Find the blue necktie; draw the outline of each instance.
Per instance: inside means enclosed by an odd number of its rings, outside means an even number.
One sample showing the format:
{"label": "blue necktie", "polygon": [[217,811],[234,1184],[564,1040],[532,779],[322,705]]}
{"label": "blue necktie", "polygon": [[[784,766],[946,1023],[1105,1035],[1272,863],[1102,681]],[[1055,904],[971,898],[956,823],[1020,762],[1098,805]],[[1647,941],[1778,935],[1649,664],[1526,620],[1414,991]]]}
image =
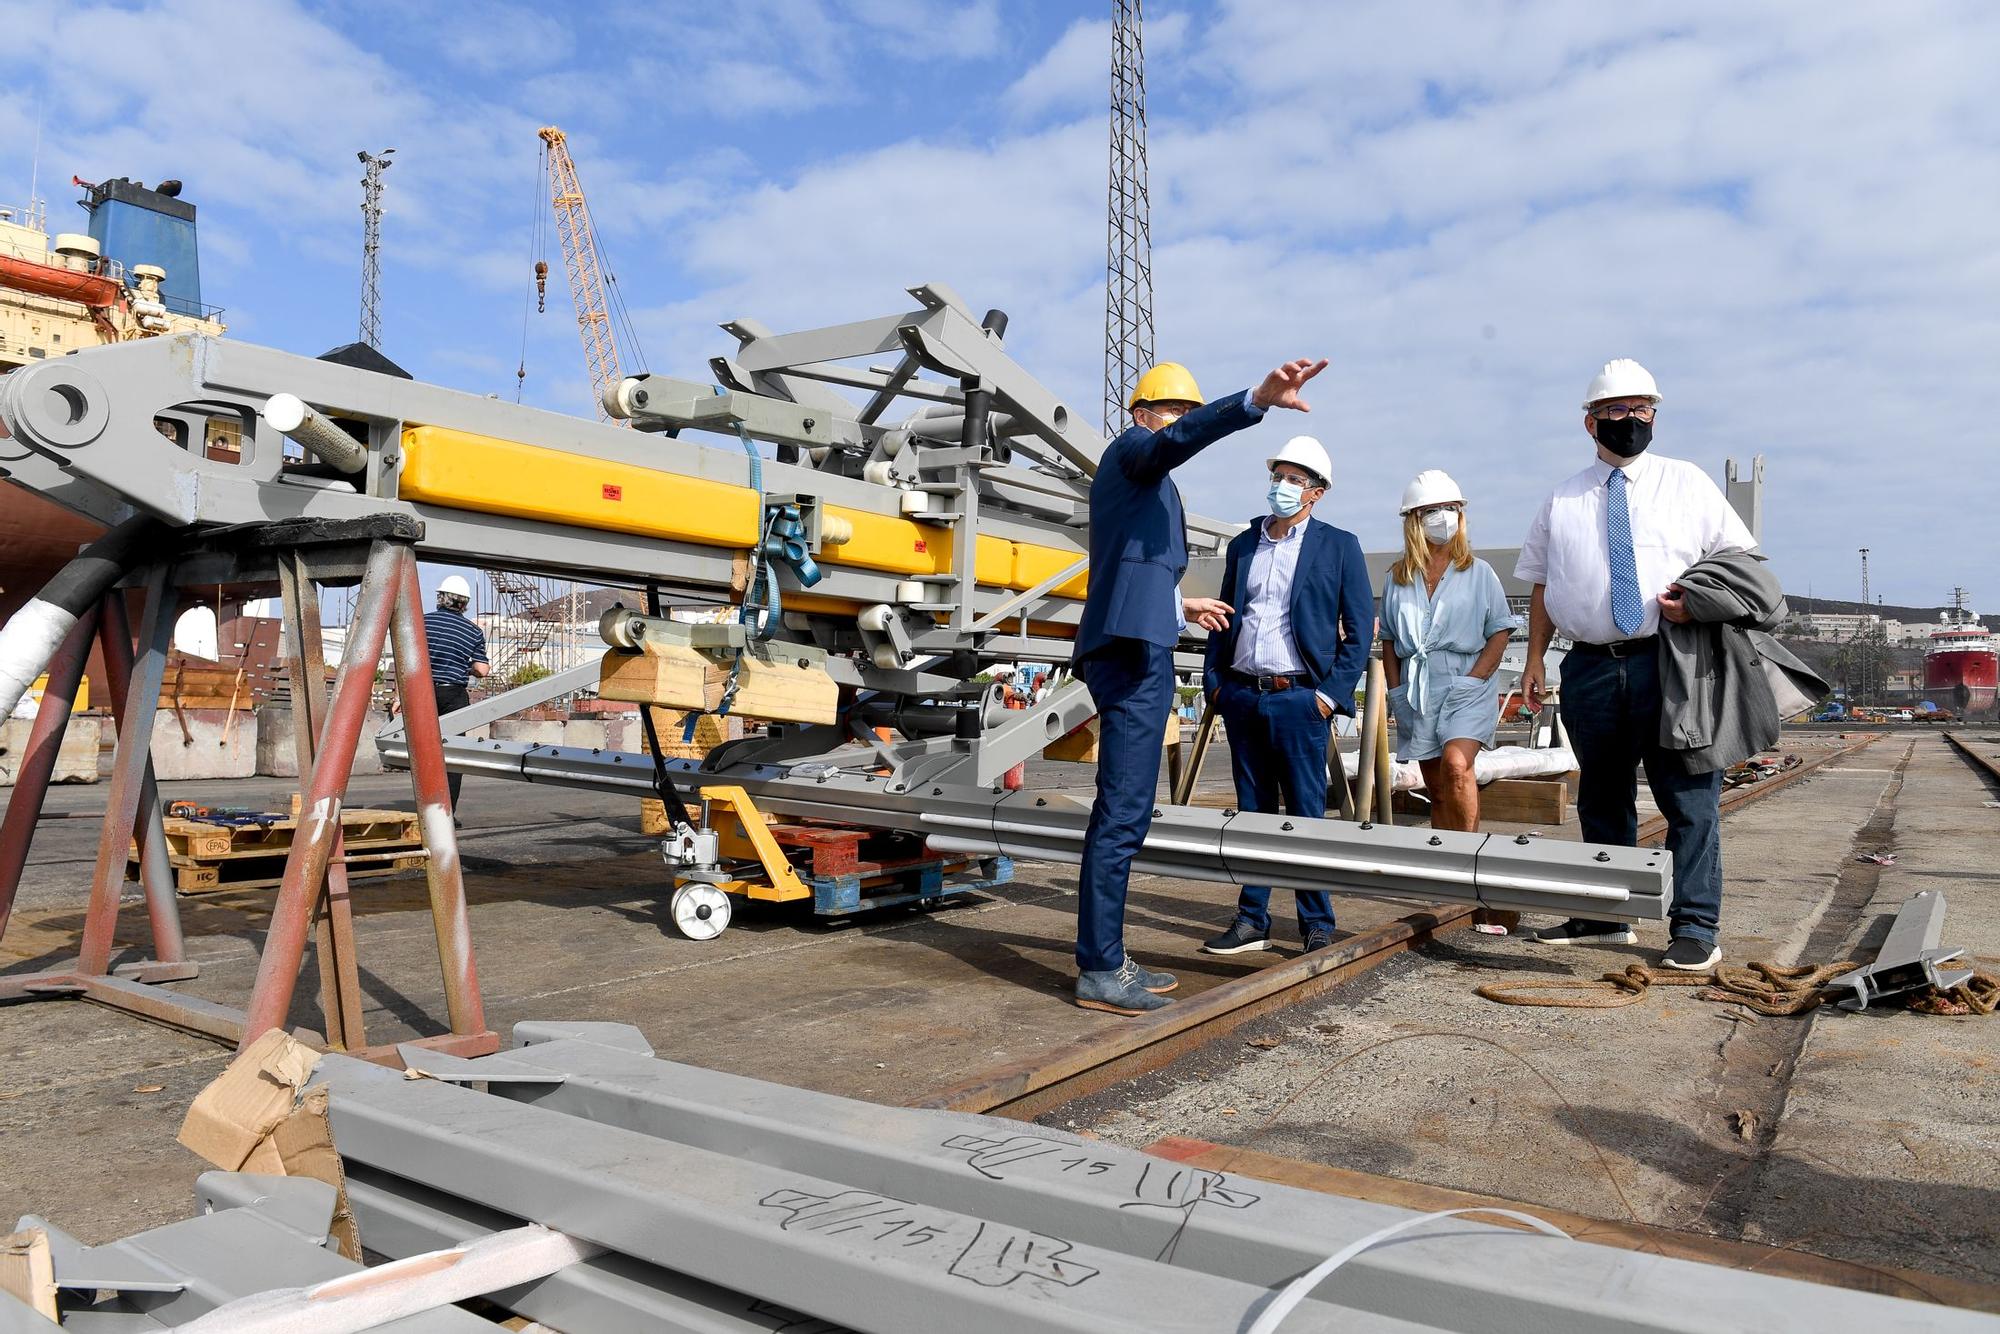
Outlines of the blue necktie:
{"label": "blue necktie", "polygon": [[1608,479],[1607,526],[1612,616],[1617,629],[1628,637],[1636,634],[1643,623],[1643,606],[1637,576],[1627,496],[1627,478],[1622,469],[1613,468]]}

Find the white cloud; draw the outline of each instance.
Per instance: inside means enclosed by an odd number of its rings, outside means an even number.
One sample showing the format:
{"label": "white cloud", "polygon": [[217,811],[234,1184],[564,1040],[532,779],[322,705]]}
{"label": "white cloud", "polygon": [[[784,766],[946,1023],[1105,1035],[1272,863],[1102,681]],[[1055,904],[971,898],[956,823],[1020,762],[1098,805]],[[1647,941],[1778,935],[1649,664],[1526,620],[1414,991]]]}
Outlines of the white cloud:
{"label": "white cloud", "polygon": [[[1049,49],[1008,87],[1001,100],[1011,114],[1021,118],[1104,110],[1108,100],[1108,82],[1112,53],[1112,24],[1106,20],[1081,19],[1073,23]],[[1164,62],[1172,62],[1183,47],[1189,27],[1188,14],[1173,11],[1145,20],[1142,30],[1148,81],[1156,80]]]}
{"label": "white cloud", "polygon": [[[1865,540],[1890,597],[1924,601],[2000,567],[2000,539],[1984,521],[1943,537],[1953,504],[1991,509],[1996,434],[1982,405],[2000,343],[2000,105],[1987,92],[2000,9],[1934,0],[1884,8],[1789,1],[1723,8],[1553,0],[1279,6],[1240,0],[1217,9],[1147,17],[1159,346],[1217,393],[1298,352],[1333,356],[1305,425],[1331,446],[1341,473],[1328,515],[1379,547],[1394,537],[1393,498],[1417,468],[1444,465],[1469,489],[1481,542],[1511,543],[1541,492],[1588,456],[1575,405],[1582,382],[1609,355],[1647,360],[1669,395],[1659,445],[1719,472],[1723,457],[1769,454],[1768,547],[1792,586],[1845,587]],[[1,0],[0,133],[0,169],[23,171],[36,85],[60,91],[42,160],[68,174],[177,173],[204,206],[213,291],[255,327],[294,292],[285,265],[302,259],[343,275],[359,256],[355,148],[399,146],[388,189],[392,263],[438,275],[450,297],[405,318],[453,345],[451,369],[512,379],[538,124],[564,123],[655,367],[695,375],[729,342],[714,325],[747,314],[780,328],[845,321],[902,307],[907,284],[943,280],[976,307],[1007,307],[1014,355],[1093,420],[1100,390],[1107,24],[1087,17],[1034,51],[1013,8],[897,0],[757,0],[606,7],[593,25],[454,34],[417,12],[384,5],[379,42],[275,2],[250,21],[219,0],[57,10]],[[529,327],[530,395],[579,411],[587,402],[559,263],[548,315]],[[1261,450],[1289,421],[1199,459],[1185,483],[1210,513],[1242,518],[1258,504]],[[914,62],[948,62],[961,92],[921,122],[899,122]],[[162,68],[217,71],[199,98],[177,82],[104,78],[101,51],[143,51]],[[796,171],[758,168],[800,126],[841,148]],[[734,119],[722,148],[679,129],[687,107]],[[343,337],[354,321],[344,275],[323,323]],[[472,78],[428,78],[434,58]]]}
{"label": "white cloud", "polygon": [[[2000,256],[1988,221],[2000,211],[2000,128],[1981,67],[2000,34],[1986,10],[1941,4],[1920,15],[1794,7],[1691,17],[1684,8],[1465,4],[1452,8],[1360,5],[1298,11],[1248,3],[1200,26],[1179,79],[1151,81],[1159,353],[1195,364],[1210,391],[1245,382],[1282,356],[1323,352],[1336,358],[1307,425],[1332,445],[1343,472],[1329,515],[1380,547],[1394,539],[1394,496],[1419,467],[1448,466],[1470,489],[1483,542],[1513,542],[1545,488],[1589,457],[1576,406],[1582,383],[1610,355],[1637,355],[1656,368],[1669,395],[1659,445],[1720,473],[1724,456],[1769,455],[1768,546],[1785,578],[1825,590],[1850,575],[1853,544],[1873,540],[1879,585],[1918,602],[2000,561],[1986,530],[1935,546],[1938,489],[1989,478],[1995,435],[1979,413],[1935,410],[1981,392],[2000,344]],[[716,291],[675,307],[719,316],[747,308],[782,327],[888,310],[901,284],[941,273],[976,305],[1013,304],[1015,353],[1072,400],[1095,404],[1099,358],[1102,128],[1094,114],[1063,131],[1028,131],[979,145],[903,144],[860,153],[739,199],[695,229],[691,242]],[[1108,29],[1076,23],[1002,97],[1017,117],[1073,110],[1101,99]],[[1232,517],[1255,508],[1261,444],[1219,448],[1192,466],[1186,486]],[[977,208],[952,208],[970,186]]]}

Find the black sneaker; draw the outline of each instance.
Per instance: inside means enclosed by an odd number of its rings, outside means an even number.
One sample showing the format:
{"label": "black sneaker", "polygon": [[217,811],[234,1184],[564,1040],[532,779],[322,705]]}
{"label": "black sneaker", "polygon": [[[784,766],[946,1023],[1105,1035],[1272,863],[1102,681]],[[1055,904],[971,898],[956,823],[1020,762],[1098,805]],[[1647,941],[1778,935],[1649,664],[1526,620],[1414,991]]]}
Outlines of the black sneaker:
{"label": "black sneaker", "polygon": [[1332,930],[1325,928],[1314,928],[1305,934],[1301,953],[1311,953],[1326,948],[1332,944],[1334,938]]}
{"label": "black sneaker", "polygon": [[1548,944],[1586,944],[1590,945],[1635,944],[1637,939],[1636,934],[1630,926],[1623,923],[1571,918],[1557,926],[1539,929],[1528,933],[1527,938],[1534,942]]}
{"label": "black sneaker", "polygon": [[1713,968],[1722,959],[1719,947],[1685,936],[1674,937],[1660,959],[1662,966],[1684,971],[1704,972]]}
{"label": "black sneaker", "polygon": [[1271,945],[1268,931],[1260,932],[1243,919],[1238,917],[1225,932],[1203,943],[1200,951],[1215,955],[1230,955],[1268,949]]}

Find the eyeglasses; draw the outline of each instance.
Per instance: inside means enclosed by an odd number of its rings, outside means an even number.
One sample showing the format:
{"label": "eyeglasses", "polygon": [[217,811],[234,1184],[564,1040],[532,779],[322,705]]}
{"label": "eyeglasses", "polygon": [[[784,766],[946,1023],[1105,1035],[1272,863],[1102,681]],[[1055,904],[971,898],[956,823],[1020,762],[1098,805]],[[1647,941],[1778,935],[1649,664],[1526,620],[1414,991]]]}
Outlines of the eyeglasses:
{"label": "eyeglasses", "polygon": [[1288,483],[1297,485],[1306,490],[1315,489],[1322,485],[1316,480],[1300,474],[1274,471],[1270,475],[1270,480],[1279,483]]}
{"label": "eyeglasses", "polygon": [[1629,407],[1624,405],[1611,405],[1600,408],[1592,409],[1590,415],[1598,420],[1609,421],[1619,421],[1631,417],[1646,423],[1655,419],[1656,410],[1654,406]]}

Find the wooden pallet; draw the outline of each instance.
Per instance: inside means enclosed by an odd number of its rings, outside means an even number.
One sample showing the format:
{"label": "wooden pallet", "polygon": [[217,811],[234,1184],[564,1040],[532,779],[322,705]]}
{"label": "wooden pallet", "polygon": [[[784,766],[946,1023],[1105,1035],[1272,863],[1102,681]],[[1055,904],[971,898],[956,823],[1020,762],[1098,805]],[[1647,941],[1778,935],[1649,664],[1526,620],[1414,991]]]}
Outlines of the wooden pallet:
{"label": "wooden pallet", "polygon": [[[277,887],[300,823],[296,810],[290,816],[273,816],[262,824],[229,825],[178,816],[164,819],[169,858],[179,892],[187,894]],[[424,867],[427,859],[417,815],[393,810],[354,808],[342,810],[343,846],[350,881],[375,878]],[[128,878],[139,878],[137,841],[128,850]]]}
{"label": "wooden pallet", "polygon": [[[172,816],[164,821],[170,855],[200,861],[279,855],[288,852],[300,821],[296,815],[275,817],[265,824],[229,825]],[[351,807],[341,812],[344,842],[348,851],[375,851],[422,846],[418,817],[408,812]],[[130,855],[138,855],[135,842]]]}
{"label": "wooden pallet", "polygon": [[[179,857],[170,857],[178,893],[183,895],[277,888],[282,882],[285,857],[281,855],[246,856],[215,862],[199,862]],[[386,854],[388,860],[347,867],[348,882],[376,879],[407,871],[424,869],[428,853],[418,851],[406,854]],[[139,870],[135,862],[129,866],[129,874],[136,879]]]}

